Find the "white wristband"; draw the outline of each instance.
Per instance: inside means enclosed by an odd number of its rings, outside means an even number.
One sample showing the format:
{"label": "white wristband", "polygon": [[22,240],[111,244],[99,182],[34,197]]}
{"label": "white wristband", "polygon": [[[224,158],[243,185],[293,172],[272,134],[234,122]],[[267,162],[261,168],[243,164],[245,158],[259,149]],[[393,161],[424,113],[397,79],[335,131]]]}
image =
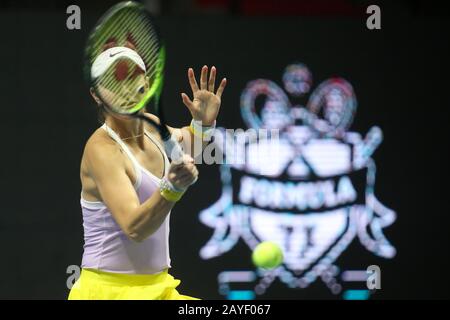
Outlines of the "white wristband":
{"label": "white wristband", "polygon": [[174,202],[178,201],[182,196],[186,190],[181,190],[177,188],[165,177],[163,177],[160,182],[159,189],[160,187],[160,193],[162,197],[169,201]]}
{"label": "white wristband", "polygon": [[205,127],[207,126],[202,126],[202,121],[192,119],[190,126],[190,130],[194,135],[194,136],[198,137],[202,139],[202,141],[210,141],[214,133],[214,131],[216,126],[216,122],[215,120],[212,126]]}

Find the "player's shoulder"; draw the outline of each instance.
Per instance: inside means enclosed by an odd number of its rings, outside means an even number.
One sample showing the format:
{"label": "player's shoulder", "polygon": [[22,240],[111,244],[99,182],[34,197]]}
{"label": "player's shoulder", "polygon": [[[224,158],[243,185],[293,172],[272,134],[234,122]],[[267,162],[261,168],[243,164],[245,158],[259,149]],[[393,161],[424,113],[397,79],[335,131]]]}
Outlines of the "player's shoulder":
{"label": "player's shoulder", "polygon": [[100,164],[105,165],[109,163],[113,163],[117,164],[121,163],[123,158],[121,149],[119,145],[108,135],[106,131],[101,128],[99,128],[92,134],[86,143],[83,156],[88,163],[93,164]]}
{"label": "player's shoulder", "polygon": [[[144,122],[144,126],[147,131],[153,134],[154,134],[154,136],[158,138],[159,137],[157,129],[155,127],[148,123]],[[155,115],[147,112],[143,114],[145,116],[151,120],[155,122],[159,125],[160,123],[160,119]]]}
{"label": "player's shoulder", "polygon": [[145,112],[144,115],[148,118],[152,120],[158,124],[160,124],[160,119],[155,115],[151,113]]}

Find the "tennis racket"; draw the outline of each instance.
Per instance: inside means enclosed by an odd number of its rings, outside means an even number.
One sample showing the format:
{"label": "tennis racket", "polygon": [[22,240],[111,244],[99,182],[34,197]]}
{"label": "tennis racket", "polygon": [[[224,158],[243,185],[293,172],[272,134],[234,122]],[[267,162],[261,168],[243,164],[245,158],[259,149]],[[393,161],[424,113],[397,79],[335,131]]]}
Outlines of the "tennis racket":
{"label": "tennis racket", "polygon": [[[164,78],[165,50],[153,18],[142,4],[131,1],[119,3],[110,8],[98,21],[89,36],[85,49],[85,57],[84,70],[87,80],[106,110],[121,115],[142,119],[157,129],[164,143],[164,147],[167,154],[173,161],[180,161],[183,155],[181,147],[169,131],[165,123],[164,116],[160,101]],[[160,119],[160,124],[143,115],[147,107],[152,107],[151,112]]]}

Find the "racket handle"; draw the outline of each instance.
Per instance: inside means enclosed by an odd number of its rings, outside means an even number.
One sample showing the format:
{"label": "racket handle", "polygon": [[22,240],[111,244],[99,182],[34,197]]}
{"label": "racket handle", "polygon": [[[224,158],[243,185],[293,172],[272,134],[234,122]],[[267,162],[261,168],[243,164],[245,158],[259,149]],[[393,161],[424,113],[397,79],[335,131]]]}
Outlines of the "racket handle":
{"label": "racket handle", "polygon": [[[172,136],[168,139],[164,141],[164,147],[167,155],[175,162],[181,162],[183,157],[184,153],[180,145],[174,136]],[[196,178],[191,184],[191,185],[195,183],[198,179],[198,177],[196,177]]]}

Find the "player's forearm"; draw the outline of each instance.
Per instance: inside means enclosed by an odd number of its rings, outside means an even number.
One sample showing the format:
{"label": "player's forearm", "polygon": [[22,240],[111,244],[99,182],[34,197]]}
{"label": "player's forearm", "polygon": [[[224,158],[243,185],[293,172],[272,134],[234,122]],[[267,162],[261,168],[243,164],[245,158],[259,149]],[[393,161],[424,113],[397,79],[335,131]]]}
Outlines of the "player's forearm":
{"label": "player's forearm", "polygon": [[135,241],[140,242],[146,239],[159,229],[165,220],[168,214],[176,202],[169,201],[162,197],[159,192],[155,192],[151,197],[134,210],[134,212],[129,216],[133,217],[127,222],[126,232],[129,238]]}

